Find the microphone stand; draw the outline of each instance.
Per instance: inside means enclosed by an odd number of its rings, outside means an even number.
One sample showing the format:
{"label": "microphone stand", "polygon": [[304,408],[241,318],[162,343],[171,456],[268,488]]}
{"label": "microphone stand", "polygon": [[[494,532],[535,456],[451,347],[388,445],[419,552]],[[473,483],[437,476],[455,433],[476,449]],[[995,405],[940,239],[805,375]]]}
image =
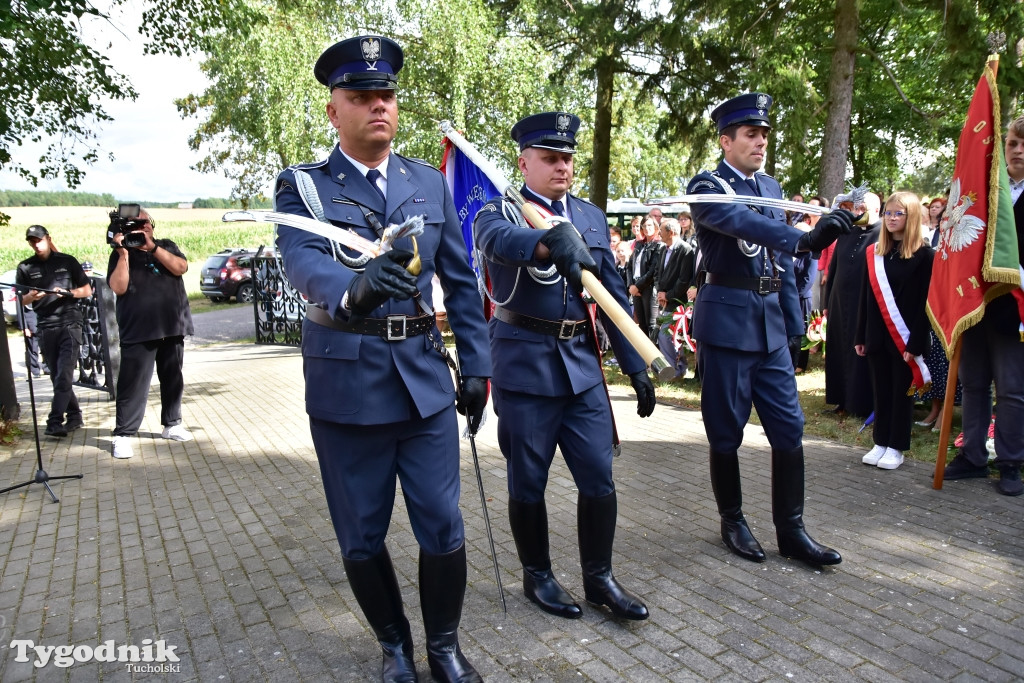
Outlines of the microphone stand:
{"label": "microphone stand", "polygon": [[[2,489],[0,489],[0,494],[5,493],[37,483],[43,484],[54,503],[58,504],[59,500],[50,486],[49,481],[68,479],[82,479],[84,475],[80,474],[72,475],[50,476],[43,468],[34,391],[33,375],[30,368],[28,338],[24,337],[25,351],[26,374],[29,385],[35,443],[36,461],[37,465],[34,477],[29,481]],[[19,315],[24,321],[24,308],[21,299],[21,291],[35,290],[65,296],[65,292],[29,287],[17,284],[0,282],[0,286],[14,286],[18,292],[17,300]],[[50,370],[56,372],[56,366]]]}

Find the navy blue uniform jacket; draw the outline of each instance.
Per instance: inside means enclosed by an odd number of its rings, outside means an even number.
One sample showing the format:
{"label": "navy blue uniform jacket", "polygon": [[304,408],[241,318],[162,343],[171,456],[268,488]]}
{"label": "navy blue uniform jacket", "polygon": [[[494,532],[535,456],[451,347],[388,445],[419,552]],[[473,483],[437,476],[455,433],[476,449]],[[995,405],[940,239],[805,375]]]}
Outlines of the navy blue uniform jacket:
{"label": "navy blue uniform jacket", "polygon": [[[792,255],[803,232],[786,224],[784,211],[763,207],[756,211],[743,204],[695,203],[690,206],[702,255],[699,269],[710,273],[749,278],[767,276],[782,277],[782,291],[763,296],[751,290],[708,284],[701,286],[694,306],[693,337],[699,342],[751,352],[771,352],[787,345],[789,336],[802,335],[804,326],[795,280]],[[708,172],[702,172],[689,181],[688,194],[726,194],[718,180]],[[723,161],[715,173],[739,195],[750,196],[755,194],[748,184]],[[756,173],[762,196],[783,199],[779,183],[768,175]],[[773,272],[771,265],[765,268],[770,249],[781,272]]]}
{"label": "navy blue uniform jacket", "polygon": [[[533,253],[544,231],[519,226],[504,217],[501,210],[505,200],[497,199],[486,204],[476,216],[474,228],[476,243],[486,259],[494,300],[505,302],[515,287],[515,295],[504,307],[517,313],[548,320],[584,320],[588,314],[580,295],[565,286],[561,276],[554,285],[540,285],[525,271],[529,265],[547,269],[552,263],[535,261]],[[602,368],[589,334],[566,340],[516,327],[493,318],[489,322],[494,362],[493,383],[503,389],[546,396],[576,395],[602,382]],[[582,236],[599,268],[598,278],[624,310],[629,312],[624,284],[617,271],[609,245],[609,231],[605,214],[594,205],[571,194],[565,198],[571,212],[571,220]],[[598,308],[620,367],[626,375],[645,370],[645,363],[617,329]]]}
{"label": "navy blue uniform jacket", "polygon": [[[426,230],[417,240],[423,267],[417,281],[424,301],[432,302],[432,277],[436,271],[444,290],[448,320],[455,336],[461,372],[465,376],[489,377],[491,366],[482,303],[462,235],[459,219],[443,175],[432,166],[392,153],[388,162],[387,203],[336,147],[326,161],[284,169],[276,181],[275,206],[277,211],[311,217],[296,187],[293,172],[300,167],[312,177],[327,220],[371,240],[378,239],[359,205],[372,209],[381,225],[397,224],[412,216],[423,215]],[[390,343],[377,336],[347,333],[304,321],[302,343],[306,381],[306,410],[310,416],[345,424],[383,424],[430,416],[453,404],[455,397],[450,371],[426,334]],[[339,303],[356,273],[334,259],[329,240],[301,230],[279,225],[277,241],[289,281],[313,303],[340,320],[348,319]],[[422,315],[415,302],[389,300],[368,317],[382,318],[392,314]],[[403,239],[395,247],[412,250],[410,239]]]}

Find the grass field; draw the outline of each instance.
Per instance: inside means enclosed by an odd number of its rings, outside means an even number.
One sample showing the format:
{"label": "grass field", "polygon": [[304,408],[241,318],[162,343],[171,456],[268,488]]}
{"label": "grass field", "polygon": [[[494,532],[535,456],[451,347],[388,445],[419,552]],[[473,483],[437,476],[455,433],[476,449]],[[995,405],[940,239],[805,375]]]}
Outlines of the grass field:
{"label": "grass field", "polygon": [[[0,273],[11,269],[33,253],[25,240],[25,231],[30,225],[39,224],[47,228],[58,250],[73,255],[80,261],[91,261],[98,272],[106,272],[110,251],[105,239],[109,210],[102,207],[0,207],[3,212],[11,215],[11,225],[0,230]],[[208,256],[226,247],[257,247],[273,243],[273,227],[263,223],[222,223],[221,217],[226,211],[222,209],[152,209],[150,213],[156,222],[154,236],[173,240],[187,257],[191,267],[183,278],[191,300],[204,299],[199,293],[199,271]]]}

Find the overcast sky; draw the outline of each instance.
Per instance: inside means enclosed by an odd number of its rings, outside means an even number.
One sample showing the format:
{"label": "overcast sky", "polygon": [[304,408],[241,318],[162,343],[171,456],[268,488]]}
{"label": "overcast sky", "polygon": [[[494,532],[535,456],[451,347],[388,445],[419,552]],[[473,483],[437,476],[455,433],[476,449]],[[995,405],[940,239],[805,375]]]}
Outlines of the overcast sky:
{"label": "overcast sky", "polygon": [[[94,166],[84,166],[87,175],[77,190],[98,193],[110,193],[121,201],[190,201],[198,197],[228,197],[233,183],[219,174],[201,174],[190,169],[202,157],[188,148],[188,139],[196,125],[196,120],[182,120],[173,104],[174,99],[202,90],[206,82],[199,69],[199,59],[144,55],[142,40],[137,30],[138,12],[113,16],[113,23],[120,29],[120,33],[105,22],[92,22],[85,25],[86,41],[108,56],[114,68],[129,78],[139,95],[135,101],[105,102],[105,108],[114,120],[105,123],[99,134],[101,160]],[[0,189],[32,189],[31,185],[9,172],[0,172]],[[37,158],[46,147],[26,147],[11,149],[17,160]],[[59,179],[39,182],[39,190],[60,190],[67,189]],[[105,152],[112,152],[116,158],[113,163],[107,161]]]}

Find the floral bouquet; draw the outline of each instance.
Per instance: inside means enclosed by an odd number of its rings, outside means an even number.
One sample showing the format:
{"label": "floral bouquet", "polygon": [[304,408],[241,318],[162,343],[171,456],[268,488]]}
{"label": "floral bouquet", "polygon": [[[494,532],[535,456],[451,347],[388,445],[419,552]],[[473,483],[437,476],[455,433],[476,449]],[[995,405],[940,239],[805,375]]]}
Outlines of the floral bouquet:
{"label": "floral bouquet", "polygon": [[657,317],[657,323],[662,328],[661,333],[670,337],[677,351],[682,347],[691,352],[695,352],[695,345],[690,336],[690,323],[692,318],[693,302],[688,302],[671,309],[667,309]]}
{"label": "floral bouquet", "polygon": [[824,354],[826,339],[827,318],[825,314],[815,310],[808,315],[805,333],[801,347],[802,350],[809,350],[816,349],[820,345],[822,354]]}

